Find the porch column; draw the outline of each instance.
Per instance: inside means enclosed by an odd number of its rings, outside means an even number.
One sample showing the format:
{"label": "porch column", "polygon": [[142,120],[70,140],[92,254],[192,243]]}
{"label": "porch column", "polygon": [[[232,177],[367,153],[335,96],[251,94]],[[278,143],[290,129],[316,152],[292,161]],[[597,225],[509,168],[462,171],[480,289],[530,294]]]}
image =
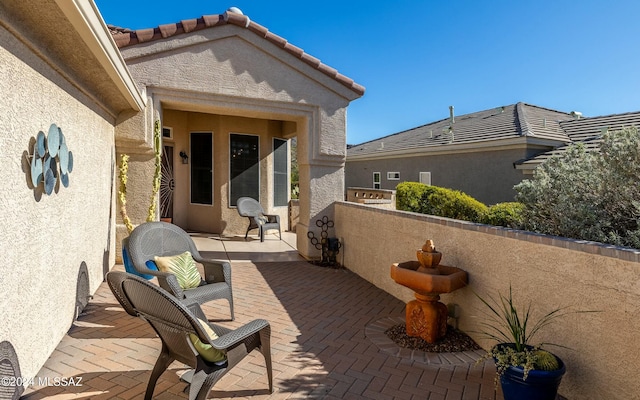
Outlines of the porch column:
{"label": "porch column", "polygon": [[[154,121],[160,118],[159,103],[153,101],[153,97],[147,96],[147,106],[142,112],[120,115],[115,130],[116,155],[114,170],[114,186],[117,191],[120,186],[119,171],[121,157],[124,153],[129,156],[127,191],[126,199],[127,203],[127,213],[134,226],[146,221],[152,190],[152,185],[155,168],[155,158],[153,141],[154,127]],[[129,235],[120,213],[120,203],[116,192],[114,210],[118,211],[116,215],[116,261],[121,263],[121,246],[122,240]]]}
{"label": "porch column", "polygon": [[[308,232],[312,232],[316,238],[321,239],[321,228],[316,225],[317,221],[325,216],[335,223],[334,209],[333,202],[344,200],[345,196],[345,185],[344,168],[346,157],[346,109],[335,110],[328,115],[323,112],[315,113],[304,123],[298,125],[298,159],[300,194],[300,208],[299,221],[296,227],[297,247],[300,254],[307,259],[321,259],[321,251],[312,245],[308,236]],[[335,235],[335,228],[329,228],[328,233],[330,238]]]}

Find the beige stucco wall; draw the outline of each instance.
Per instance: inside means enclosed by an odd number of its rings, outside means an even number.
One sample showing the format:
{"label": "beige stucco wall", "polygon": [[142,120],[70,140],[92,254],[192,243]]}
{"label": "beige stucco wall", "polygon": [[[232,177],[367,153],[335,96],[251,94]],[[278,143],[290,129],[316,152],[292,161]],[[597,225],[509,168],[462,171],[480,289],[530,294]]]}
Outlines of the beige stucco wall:
{"label": "beige stucco wall", "polygon": [[[351,100],[359,96],[338,82],[251,31],[235,25],[226,25],[121,49],[122,53],[136,81],[152,100],[153,113],[161,116],[163,125],[168,126],[165,115],[170,109],[221,116],[250,118],[265,121],[277,121],[285,127],[284,132],[286,138],[298,136],[298,159],[301,181],[300,220],[298,232],[300,253],[307,256],[320,255],[315,248],[309,248],[306,233],[308,229],[316,230],[315,220],[332,211],[331,202],[344,199],[344,163],[346,152],[346,108]],[[225,229],[235,232],[245,230],[245,222],[238,218],[221,203],[220,211],[199,210],[215,217],[219,214]],[[139,118],[136,123],[118,126],[117,137],[138,137],[144,143],[144,118]],[[228,195],[224,187],[217,187],[216,197],[226,201]],[[220,146],[228,147],[225,141],[214,145],[217,154]],[[131,185],[147,185],[147,182],[132,182]],[[267,150],[261,140],[261,152]]]}
{"label": "beige stucco wall", "polygon": [[[244,234],[248,223],[246,218],[239,216],[235,207],[229,207],[229,159],[230,133],[259,136],[260,168],[260,202],[267,213],[280,215],[282,228],[286,230],[287,207],[274,207],[271,189],[273,185],[273,162],[272,158],[273,138],[283,136],[282,122],[262,119],[178,111],[169,109],[163,111],[163,125],[173,129],[173,138],[164,140],[164,144],[174,146],[174,175],[175,181],[174,204],[174,217],[173,222],[184,229],[206,232],[230,234]],[[190,164],[183,164],[179,156],[180,150],[190,154],[190,132],[211,132],[213,136],[213,205],[191,204],[190,199]]]}
{"label": "beige stucco wall", "polygon": [[[55,72],[46,61],[35,54],[5,29],[0,27],[0,128],[1,134],[0,149],[4,162],[0,200],[0,246],[3,258],[0,267],[0,283],[2,319],[0,326],[0,341],[9,340],[16,349],[23,377],[34,377],[71,325],[74,315],[76,299],[76,285],[79,269],[84,264],[88,268],[90,292],[94,292],[103,279],[103,275],[114,263],[113,159],[114,119],[108,116],[78,89],[77,82],[70,83],[60,73],[72,75],[68,66],[58,65]],[[39,131],[47,132],[53,122],[63,130],[69,150],[73,153],[74,165],[68,189],[61,185],[49,196],[31,187],[27,156],[30,145]],[[30,43],[35,49],[38,43]]]}
{"label": "beige stucco wall", "polygon": [[443,253],[442,264],[460,267],[468,272],[470,285],[453,294],[441,295],[443,303],[457,303],[460,307],[459,327],[486,348],[492,345],[473,331],[481,331],[482,305],[472,292],[494,296],[497,292],[506,293],[511,283],[516,299],[523,305],[531,301],[538,315],[562,306],[570,306],[574,309],[600,311],[596,313],[570,315],[546,329],[538,339],[567,346],[572,349],[552,348],[566,363],[568,371],[562,381],[559,392],[570,399],[634,399],[640,392],[640,381],[629,377],[640,364],[640,356],[634,345],[640,342],[640,282],[637,278],[640,271],[640,251],[623,250],[614,247],[540,235],[400,211],[381,210],[370,206],[342,202],[335,204],[336,235],[342,238],[345,266],[382,289],[407,302],[413,299],[413,294],[409,289],[399,286],[391,279],[389,270],[392,263],[413,260],[417,251],[427,239],[433,239],[438,250]]}

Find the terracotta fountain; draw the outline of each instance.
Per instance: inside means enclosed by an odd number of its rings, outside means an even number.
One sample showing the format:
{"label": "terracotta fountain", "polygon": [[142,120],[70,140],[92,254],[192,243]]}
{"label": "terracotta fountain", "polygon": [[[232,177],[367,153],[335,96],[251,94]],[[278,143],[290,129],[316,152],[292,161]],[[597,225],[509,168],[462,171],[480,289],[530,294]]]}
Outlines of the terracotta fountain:
{"label": "terracotta fountain", "polygon": [[436,250],[433,240],[427,240],[421,249],[417,250],[418,261],[411,261],[400,263],[394,263],[391,267],[391,278],[397,283],[414,290],[416,299],[408,303],[406,307],[406,331],[409,336],[420,337],[429,343],[434,343],[446,334],[448,310],[446,306],[440,302],[440,294],[452,292],[467,285],[467,273],[459,268],[439,264],[442,257],[441,253]]}

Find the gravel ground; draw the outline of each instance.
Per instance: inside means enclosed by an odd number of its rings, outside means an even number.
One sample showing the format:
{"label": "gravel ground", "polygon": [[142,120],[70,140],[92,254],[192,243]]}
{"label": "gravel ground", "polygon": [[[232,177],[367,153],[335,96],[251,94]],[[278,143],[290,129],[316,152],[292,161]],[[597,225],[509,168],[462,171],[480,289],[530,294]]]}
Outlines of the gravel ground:
{"label": "gravel ground", "polygon": [[428,343],[419,337],[412,337],[407,335],[405,324],[400,324],[392,327],[385,331],[385,334],[398,345],[405,348],[416,349],[428,352],[434,352],[438,353],[445,352],[456,352],[477,350],[482,348],[467,335],[449,325],[447,327],[447,332],[445,336],[437,342],[432,344]]}

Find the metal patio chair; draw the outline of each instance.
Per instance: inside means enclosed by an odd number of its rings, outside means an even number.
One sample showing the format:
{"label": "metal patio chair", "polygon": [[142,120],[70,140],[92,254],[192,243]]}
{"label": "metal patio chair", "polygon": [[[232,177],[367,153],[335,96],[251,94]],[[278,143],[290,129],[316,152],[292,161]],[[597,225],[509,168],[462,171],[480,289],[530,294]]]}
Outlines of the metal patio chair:
{"label": "metal patio chair", "polygon": [[281,234],[280,219],[278,215],[265,214],[263,209],[259,202],[252,198],[248,197],[240,197],[237,201],[237,210],[240,216],[247,217],[249,220],[249,224],[245,236],[246,240],[250,230],[255,229],[259,229],[260,242],[264,242],[264,236],[266,231],[272,229],[277,229],[281,241]]}
{"label": "metal patio chair", "polygon": [[[201,304],[218,299],[225,299],[229,302],[231,320],[234,320],[234,309],[231,279],[231,267],[229,262],[217,260],[205,259],[201,256],[190,236],[178,226],[166,222],[156,221],[143,223],[135,228],[129,237],[127,248],[134,267],[140,274],[151,275],[156,277],[160,286],[186,304],[195,303]],[[202,264],[204,269],[204,278],[198,287],[187,289],[181,288],[175,275],[171,273],[150,269],[148,261],[154,261],[154,256],[174,256],[185,252],[189,251],[195,262]]]}
{"label": "metal patio chair", "polygon": [[[107,281],[116,298],[129,314],[139,316],[150,324],[161,340],[162,346],[159,356],[151,373],[145,395],[145,400],[151,400],[158,379],[176,359],[194,369],[188,388],[190,400],[204,400],[215,383],[245,357],[254,350],[261,352],[265,359],[269,389],[269,393],[273,393],[273,375],[270,344],[270,325],[266,320],[256,319],[236,329],[231,330],[218,325],[206,322],[204,314],[196,302],[187,306],[163,289],[135,275],[119,271],[111,271],[106,274]],[[195,347],[189,334],[195,335],[200,342],[224,353],[226,361],[222,366],[205,360]],[[218,337],[212,339],[200,323],[206,323]]]}

